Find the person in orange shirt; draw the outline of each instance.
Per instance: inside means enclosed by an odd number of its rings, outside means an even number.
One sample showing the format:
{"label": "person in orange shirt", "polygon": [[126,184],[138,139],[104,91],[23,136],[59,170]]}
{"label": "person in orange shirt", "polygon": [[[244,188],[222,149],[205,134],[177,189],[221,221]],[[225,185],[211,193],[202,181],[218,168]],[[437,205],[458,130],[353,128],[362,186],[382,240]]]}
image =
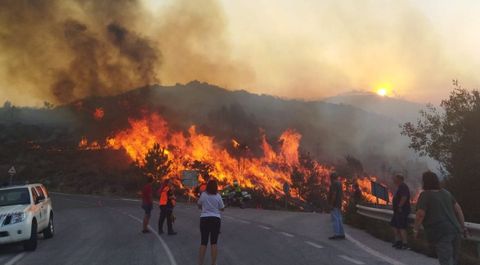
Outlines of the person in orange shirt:
{"label": "person in orange shirt", "polygon": [[173,187],[170,180],[168,179],[164,181],[162,187],[158,191],[160,198],[159,204],[160,206],[160,215],[158,227],[158,233],[163,235],[163,226],[166,218],[167,222],[168,235],[174,235],[178,234],[173,230],[173,210],[176,203],[176,199],[173,193]]}

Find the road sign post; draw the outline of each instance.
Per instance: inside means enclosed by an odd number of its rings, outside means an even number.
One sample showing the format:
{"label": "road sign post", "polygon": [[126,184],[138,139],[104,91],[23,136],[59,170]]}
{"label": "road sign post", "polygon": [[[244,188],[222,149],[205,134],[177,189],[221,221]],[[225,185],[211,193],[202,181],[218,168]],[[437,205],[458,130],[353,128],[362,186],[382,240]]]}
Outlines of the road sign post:
{"label": "road sign post", "polygon": [[[193,189],[198,186],[198,172],[195,170],[184,170],[182,173],[182,184],[186,187]],[[191,198],[192,197],[188,196],[188,203],[190,203]]]}
{"label": "road sign post", "polygon": [[379,183],[372,181],[371,180],[371,185],[372,195],[376,196],[377,204],[379,204],[379,199],[380,199],[384,200],[388,205],[389,201],[389,197],[388,188],[384,186]]}
{"label": "road sign post", "polygon": [[14,166],[12,166],[8,171],[9,176],[10,174],[10,185],[14,184],[13,183],[13,177],[16,173],[16,170]]}
{"label": "road sign post", "polygon": [[288,198],[290,195],[290,187],[288,183],[286,181],[283,186],[283,188],[285,196],[285,206],[286,210],[288,206]]}

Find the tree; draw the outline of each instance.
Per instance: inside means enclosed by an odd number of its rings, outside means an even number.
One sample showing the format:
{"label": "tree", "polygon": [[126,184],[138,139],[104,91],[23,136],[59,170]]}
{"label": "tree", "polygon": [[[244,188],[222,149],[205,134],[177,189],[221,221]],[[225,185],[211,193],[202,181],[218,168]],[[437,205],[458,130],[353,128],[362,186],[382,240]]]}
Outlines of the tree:
{"label": "tree", "polygon": [[7,100],[7,101],[4,102],[3,108],[5,109],[9,109],[13,106],[11,102]]}
{"label": "tree", "polygon": [[198,173],[203,179],[205,181],[209,180],[211,176],[210,173],[212,172],[213,168],[213,166],[205,162],[199,161],[200,160],[196,160],[192,162],[194,163],[189,164],[189,167],[194,170],[198,172]]}
{"label": "tree", "polygon": [[291,179],[292,184],[291,186],[298,191],[298,193],[301,197],[305,198],[307,190],[306,182],[306,178],[304,173],[300,171],[298,167],[294,167],[290,177]]}
{"label": "tree", "polygon": [[350,179],[364,174],[364,170],[363,165],[360,160],[351,155],[347,155],[346,154],[344,163],[337,165],[336,170],[336,171],[339,175]]}
{"label": "tree", "polygon": [[166,148],[161,148],[159,144],[155,144],[148,152],[145,157],[145,162],[140,168],[144,175],[154,178],[156,181],[160,181],[164,177],[170,172],[170,168],[172,163],[169,159]]}
{"label": "tree", "polygon": [[44,105],[43,103],[45,109],[50,110],[54,108],[55,106],[55,105],[47,101],[44,101]]}
{"label": "tree", "polygon": [[322,175],[318,168],[318,163],[308,154],[302,154],[300,158],[300,168],[294,167],[291,175],[292,187],[298,191],[298,194],[314,207],[322,209],[326,206],[327,192],[325,179],[329,177]]}
{"label": "tree", "polygon": [[410,147],[422,155],[427,155],[439,161],[442,172],[445,176],[445,183],[447,187],[455,196],[464,208],[467,216],[472,221],[480,221],[480,212],[476,202],[480,188],[480,142],[480,93],[476,90],[469,90],[462,88],[454,79],[454,88],[448,99],[441,101],[441,112],[431,105],[421,112],[421,118],[415,123],[404,123],[402,133],[410,138]]}

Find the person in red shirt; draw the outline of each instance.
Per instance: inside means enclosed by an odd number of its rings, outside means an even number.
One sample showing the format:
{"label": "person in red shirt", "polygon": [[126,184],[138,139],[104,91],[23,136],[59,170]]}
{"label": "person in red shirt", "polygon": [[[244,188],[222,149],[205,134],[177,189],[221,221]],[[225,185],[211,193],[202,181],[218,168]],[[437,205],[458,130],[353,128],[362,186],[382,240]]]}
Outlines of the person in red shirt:
{"label": "person in red shirt", "polygon": [[152,186],[153,182],[153,178],[149,177],[148,178],[148,183],[143,187],[142,192],[142,208],[144,209],[145,213],[143,221],[143,228],[142,233],[148,233],[150,232],[148,228],[151,215],[151,212],[153,208],[153,196],[152,198],[153,192],[153,188]]}

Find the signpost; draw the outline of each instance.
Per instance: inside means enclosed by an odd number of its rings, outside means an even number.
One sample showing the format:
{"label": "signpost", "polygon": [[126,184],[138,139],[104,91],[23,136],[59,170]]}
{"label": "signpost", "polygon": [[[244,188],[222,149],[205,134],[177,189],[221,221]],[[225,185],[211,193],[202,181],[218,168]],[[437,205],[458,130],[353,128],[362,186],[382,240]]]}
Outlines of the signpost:
{"label": "signpost", "polygon": [[379,202],[378,200],[381,199],[387,202],[388,205],[389,201],[389,197],[388,188],[384,186],[379,183],[372,181],[371,182],[371,187],[372,195],[373,195],[377,198],[377,204],[379,204]]}
{"label": "signpost", "polygon": [[285,208],[289,207],[288,206],[288,198],[290,195],[290,187],[288,183],[286,181],[283,186],[283,188],[285,195]]}
{"label": "signpost", "polygon": [[[184,186],[189,188],[192,189],[198,186],[198,172],[195,170],[185,170],[183,171],[182,172],[182,183]],[[188,197],[188,201],[189,203],[191,198],[189,195]]]}
{"label": "signpost", "polygon": [[192,188],[196,187],[198,184],[198,172],[195,170],[185,170],[183,171],[182,172],[182,183],[185,187]]}
{"label": "signpost", "polygon": [[14,184],[13,183],[13,177],[16,173],[16,170],[14,166],[12,166],[8,171],[9,176],[10,174],[10,185]]}

